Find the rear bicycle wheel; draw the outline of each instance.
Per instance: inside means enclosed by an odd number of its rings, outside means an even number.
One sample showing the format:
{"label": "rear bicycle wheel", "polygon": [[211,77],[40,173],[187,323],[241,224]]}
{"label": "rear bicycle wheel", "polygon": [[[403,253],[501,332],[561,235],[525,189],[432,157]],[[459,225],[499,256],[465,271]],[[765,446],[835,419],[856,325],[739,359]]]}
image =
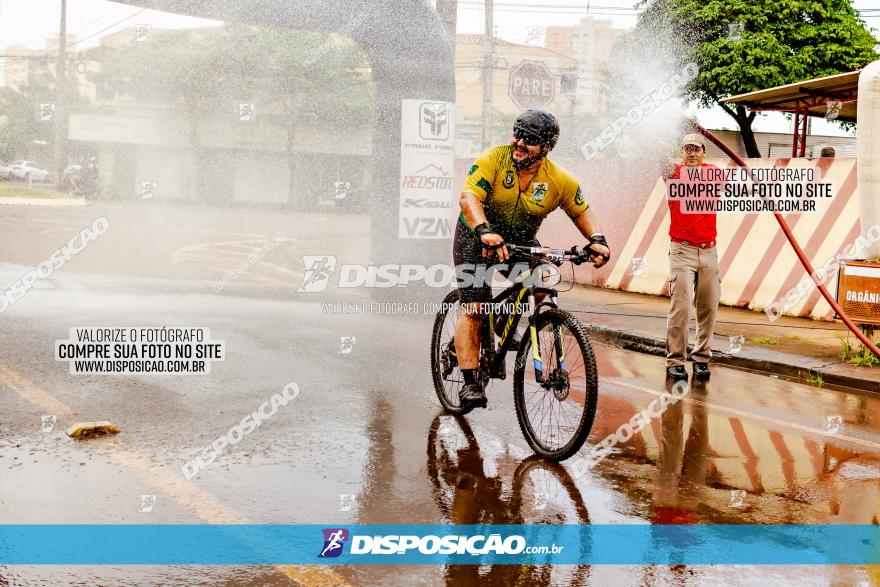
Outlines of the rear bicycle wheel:
{"label": "rear bicycle wheel", "polygon": [[465,383],[459,366],[454,343],[454,335],[460,307],[459,291],[455,289],[447,294],[440,309],[435,318],[432,334],[431,345],[431,368],[435,391],[442,406],[447,413],[461,415],[469,412],[474,408],[461,406],[458,393]]}
{"label": "rear bicycle wheel", "polygon": [[[517,357],[514,373],[514,396],[516,412],[521,430],[529,445],[538,455],[553,461],[562,461],[574,455],[584,443],[593,424],[598,398],[598,378],[595,358],[584,326],[571,313],[558,309],[552,309],[539,314],[535,322],[539,356],[533,357],[530,330],[523,338]],[[538,383],[539,372],[544,380]]]}

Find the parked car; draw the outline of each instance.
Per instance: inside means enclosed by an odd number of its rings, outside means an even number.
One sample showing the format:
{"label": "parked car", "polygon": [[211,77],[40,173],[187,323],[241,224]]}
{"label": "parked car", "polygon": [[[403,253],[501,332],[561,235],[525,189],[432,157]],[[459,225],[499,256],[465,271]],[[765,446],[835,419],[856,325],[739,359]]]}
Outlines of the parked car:
{"label": "parked car", "polygon": [[4,161],[0,160],[0,181],[5,181],[11,179],[11,170]]}
{"label": "parked car", "polygon": [[12,178],[25,182],[48,182],[50,175],[48,171],[40,167],[36,162],[30,161],[13,161],[9,166]]}

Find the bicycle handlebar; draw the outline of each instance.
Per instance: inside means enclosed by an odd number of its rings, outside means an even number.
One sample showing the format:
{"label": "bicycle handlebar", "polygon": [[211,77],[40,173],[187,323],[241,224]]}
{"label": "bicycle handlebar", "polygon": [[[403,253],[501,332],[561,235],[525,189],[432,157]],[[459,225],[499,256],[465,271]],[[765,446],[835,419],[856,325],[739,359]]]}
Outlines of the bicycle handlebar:
{"label": "bicycle handlebar", "polygon": [[569,261],[576,265],[578,265],[589,262],[595,262],[595,258],[602,254],[589,247],[585,247],[582,251],[578,251],[576,245],[567,250],[557,249],[541,246],[530,246],[506,244],[507,248],[513,253],[517,253],[521,255],[543,260],[547,260],[558,266],[564,262]]}

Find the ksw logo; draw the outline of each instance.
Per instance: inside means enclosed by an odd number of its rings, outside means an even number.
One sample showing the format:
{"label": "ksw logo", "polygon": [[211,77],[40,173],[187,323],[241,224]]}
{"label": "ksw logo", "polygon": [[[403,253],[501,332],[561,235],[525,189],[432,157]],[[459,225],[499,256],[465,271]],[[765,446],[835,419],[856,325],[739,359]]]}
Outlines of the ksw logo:
{"label": "ksw logo", "polygon": [[440,102],[427,102],[420,105],[420,122],[419,133],[421,138],[432,140],[447,140],[449,136],[448,116],[449,112],[448,104]]}
{"label": "ksw logo", "polygon": [[324,541],[322,550],[318,555],[319,558],[335,558],[342,554],[344,545],[349,537],[349,530],[342,528],[326,528],[322,530],[324,537]]}
{"label": "ksw logo", "polygon": [[408,198],[404,200],[403,207],[426,208],[451,208],[451,202],[447,201],[440,201],[424,199],[418,199]]}

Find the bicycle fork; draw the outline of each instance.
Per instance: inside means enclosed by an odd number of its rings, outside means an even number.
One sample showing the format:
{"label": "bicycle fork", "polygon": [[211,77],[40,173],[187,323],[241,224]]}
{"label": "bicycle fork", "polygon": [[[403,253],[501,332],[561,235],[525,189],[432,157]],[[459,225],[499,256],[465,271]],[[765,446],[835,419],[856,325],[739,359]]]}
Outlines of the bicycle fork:
{"label": "bicycle fork", "polygon": [[[537,383],[541,384],[545,383],[543,362],[541,358],[540,346],[538,337],[534,317],[536,313],[535,304],[535,296],[531,292],[528,299],[529,305],[529,326],[533,363]],[[554,337],[554,343],[557,356],[559,357],[560,369],[565,371],[565,357],[562,345],[560,325],[553,325]],[[553,300],[555,306],[555,297]]]}

